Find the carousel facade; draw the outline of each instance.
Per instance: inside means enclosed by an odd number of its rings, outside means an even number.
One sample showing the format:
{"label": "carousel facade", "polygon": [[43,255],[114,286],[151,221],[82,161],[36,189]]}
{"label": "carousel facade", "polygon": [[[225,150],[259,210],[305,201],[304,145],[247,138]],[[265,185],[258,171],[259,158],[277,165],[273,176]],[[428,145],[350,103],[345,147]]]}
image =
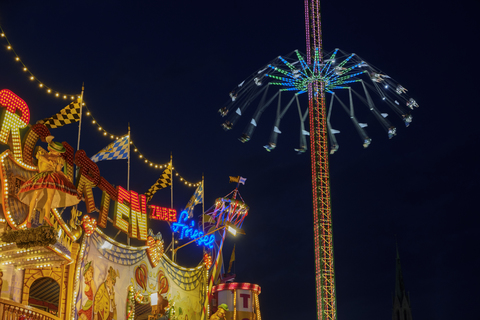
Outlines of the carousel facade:
{"label": "carousel facade", "polygon": [[[242,224],[248,213],[248,206],[238,197],[238,184],[243,182],[241,177],[233,178],[237,187],[231,195],[217,199],[210,211],[203,214],[202,221],[208,218],[208,228],[200,227],[185,211],[181,212],[149,203],[152,193],[141,194],[126,187],[112,185],[101,174],[96,162],[82,150],[76,150],[67,142],[56,141],[52,135],[53,123],[78,121],[75,113],[64,111],[82,108],[82,101],[77,99],[50,120],[30,124],[30,111],[25,101],[10,90],[4,89],[0,91],[0,167],[1,188],[0,229],[0,318],[11,320],[54,320],[63,319],[100,320],[169,319],[193,320],[214,319],[261,319],[258,296],[262,290],[257,284],[237,283],[226,277],[222,282],[220,259],[227,231],[242,233]],[[167,247],[161,233],[150,229],[151,219],[164,221],[169,224],[172,233],[185,244],[196,243],[204,258],[196,267],[186,268],[176,263],[174,254],[179,247],[167,257]],[[112,227],[143,245],[125,244],[106,234],[105,230]],[[164,172],[164,179],[171,175],[171,165]],[[107,146],[104,156],[110,151]]]}

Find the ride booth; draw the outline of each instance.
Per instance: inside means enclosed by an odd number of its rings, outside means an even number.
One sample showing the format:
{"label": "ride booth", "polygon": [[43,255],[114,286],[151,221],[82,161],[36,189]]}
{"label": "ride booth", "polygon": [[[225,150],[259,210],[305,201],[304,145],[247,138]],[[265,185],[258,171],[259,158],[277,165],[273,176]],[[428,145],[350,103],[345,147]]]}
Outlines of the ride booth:
{"label": "ride booth", "polygon": [[228,320],[261,320],[259,301],[258,297],[261,292],[261,287],[255,284],[231,282],[232,283],[222,283],[212,288],[212,295],[210,310],[211,314],[215,313],[221,304],[226,304],[228,308],[225,319]]}

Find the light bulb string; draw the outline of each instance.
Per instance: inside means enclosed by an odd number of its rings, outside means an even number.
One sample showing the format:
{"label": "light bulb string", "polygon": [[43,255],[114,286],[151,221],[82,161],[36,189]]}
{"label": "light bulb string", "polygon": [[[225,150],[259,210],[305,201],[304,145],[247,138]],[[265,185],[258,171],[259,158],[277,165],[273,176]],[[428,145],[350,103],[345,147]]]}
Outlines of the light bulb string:
{"label": "light bulb string", "polygon": [[22,70],[28,74],[31,81],[36,81],[40,88],[45,88],[47,93],[54,93],[54,97],[62,97],[65,99],[69,98],[72,100],[79,97],[78,94],[73,94],[61,93],[60,91],[52,89],[52,88],[46,85],[36,77],[24,63],[19,56],[8,39],[2,27],[0,25],[0,37],[6,40],[7,46],[7,50],[13,53],[15,57],[15,61],[20,63],[22,66]]}
{"label": "light bulb string", "polygon": [[[158,163],[148,160],[135,144],[131,136],[130,138],[131,150],[138,155],[139,159],[143,160],[145,164],[152,168],[156,169],[160,169],[167,168],[170,162],[163,164]],[[119,139],[119,136],[111,134],[100,125],[97,120],[93,117],[92,113],[85,103],[84,107],[86,110],[85,115],[93,119],[89,122],[93,125],[96,125],[98,130],[102,133],[103,136],[108,136],[112,139]],[[175,176],[182,182],[186,185],[191,187],[195,187],[199,186],[201,182],[191,182],[182,177],[172,166],[172,178],[173,176],[173,171],[175,171]]]}
{"label": "light bulb string", "polygon": [[[68,94],[57,91],[46,85],[35,76],[24,63],[20,58],[7,37],[2,27],[0,25],[0,37],[6,40],[7,46],[7,50],[13,53],[15,57],[15,61],[20,63],[23,67],[22,70],[28,74],[31,81],[36,81],[39,85],[39,87],[46,89],[47,93],[54,93],[54,97],[62,97],[65,99],[69,98],[74,101],[75,97],[80,98],[79,94]],[[138,154],[140,159],[144,160],[145,163],[150,167],[157,169],[167,168],[168,164],[161,164],[150,161],[139,151],[138,147],[137,147],[130,138],[130,142],[133,147],[133,151]],[[95,119],[85,103],[83,105],[87,111],[86,115],[91,117],[92,119],[91,123],[97,125],[97,129],[105,136],[108,136],[112,139],[118,139],[119,136],[111,134],[102,127]],[[195,187],[199,185],[201,182],[194,183],[189,181],[185,179],[175,170],[175,176],[182,182],[186,185]],[[172,177],[173,175],[173,168],[172,170]]]}

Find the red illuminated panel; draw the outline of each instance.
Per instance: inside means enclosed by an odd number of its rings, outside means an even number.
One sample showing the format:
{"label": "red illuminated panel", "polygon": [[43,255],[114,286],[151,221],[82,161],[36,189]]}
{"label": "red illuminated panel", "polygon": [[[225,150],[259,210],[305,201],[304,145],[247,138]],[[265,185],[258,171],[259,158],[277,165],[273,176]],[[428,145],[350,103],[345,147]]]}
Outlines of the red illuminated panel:
{"label": "red illuminated panel", "polygon": [[98,185],[99,189],[103,191],[99,214],[98,223],[99,226],[105,228],[107,224],[107,220],[110,204],[110,200],[116,201],[117,199],[116,189],[106,180],[102,177],[100,177],[100,181]]}
{"label": "red illuminated panel", "polygon": [[[143,212],[139,209],[146,208],[146,198],[143,194],[139,199],[139,195],[134,191],[130,191],[131,206],[130,217],[129,236],[133,238],[137,238],[140,240],[147,240],[147,216],[145,211]],[[141,203],[140,206],[139,200]]]}
{"label": "red illuminated panel", "polygon": [[168,221],[171,222],[176,222],[177,220],[176,210],[172,209],[168,209],[169,215]]}
{"label": "red illuminated panel", "polygon": [[117,188],[118,199],[115,203],[115,209],[113,225],[118,229],[124,231],[122,232],[129,233],[129,224],[128,220],[130,219],[130,209],[128,205],[123,204],[123,200],[130,202],[130,193],[119,185]]}
{"label": "red illuminated panel", "polygon": [[168,208],[155,206],[151,205],[153,206],[150,206],[151,210],[151,218],[153,219],[171,222],[176,222],[177,220],[176,213],[177,213],[175,209]]}
{"label": "red illuminated panel", "polygon": [[122,187],[120,186],[117,187],[118,197],[118,202],[122,204],[123,204],[125,200],[127,202],[129,203],[131,202],[130,197],[130,193]]}
{"label": "red illuminated panel", "polygon": [[30,119],[30,114],[29,109],[25,101],[19,97],[11,91],[7,89],[2,89],[4,90],[0,90],[0,105],[4,106],[12,114],[19,110],[21,114],[20,120],[26,124],[28,124]]}

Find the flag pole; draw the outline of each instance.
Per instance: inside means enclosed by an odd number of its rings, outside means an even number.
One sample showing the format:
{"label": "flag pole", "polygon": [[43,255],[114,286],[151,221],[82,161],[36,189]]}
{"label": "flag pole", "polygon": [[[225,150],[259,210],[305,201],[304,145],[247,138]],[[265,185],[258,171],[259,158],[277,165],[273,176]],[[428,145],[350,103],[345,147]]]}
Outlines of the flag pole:
{"label": "flag pole", "polygon": [[[170,156],[170,160],[171,178],[171,209],[173,209],[173,159],[172,152],[171,152]],[[175,244],[174,233],[172,229],[172,261],[175,262],[175,252],[174,247],[175,249]]]}
{"label": "flag pole", "polygon": [[[130,124],[128,122],[128,156],[127,167],[128,165],[127,174],[127,191],[131,191],[129,190],[130,176],[130,146],[131,142],[130,135]],[[130,238],[127,233],[127,245],[130,245]]]}
{"label": "flag pole", "polygon": [[84,88],[84,83],[82,83],[82,89],[80,97],[80,116],[78,133],[77,144],[77,151],[79,150],[80,146],[81,129],[82,121],[83,102]]}
{"label": "flag pole", "polygon": [[130,125],[128,122],[128,162],[127,179],[127,191],[131,191],[129,190],[130,176],[130,146],[131,142],[130,135]]}

